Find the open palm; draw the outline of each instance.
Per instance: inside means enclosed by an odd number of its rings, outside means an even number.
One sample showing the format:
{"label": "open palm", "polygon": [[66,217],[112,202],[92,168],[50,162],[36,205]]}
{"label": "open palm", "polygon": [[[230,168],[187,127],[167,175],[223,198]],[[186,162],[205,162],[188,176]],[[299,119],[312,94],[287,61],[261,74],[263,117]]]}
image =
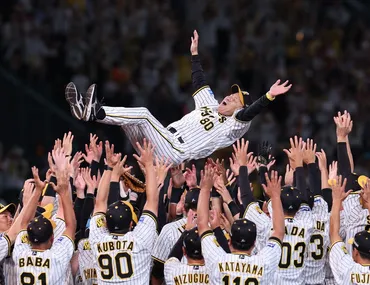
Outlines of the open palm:
{"label": "open palm", "polygon": [[289,84],[288,86],[289,81],[288,80],[281,84],[280,83],[280,79],[276,81],[275,84],[270,87],[269,94],[274,97],[285,93],[289,91],[292,86],[292,84]]}

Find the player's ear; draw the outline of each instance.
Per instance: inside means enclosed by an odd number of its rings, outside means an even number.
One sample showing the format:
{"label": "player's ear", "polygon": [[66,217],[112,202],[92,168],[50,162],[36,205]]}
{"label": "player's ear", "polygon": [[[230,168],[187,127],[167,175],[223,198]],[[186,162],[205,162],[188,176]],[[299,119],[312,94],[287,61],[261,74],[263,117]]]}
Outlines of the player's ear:
{"label": "player's ear", "polygon": [[131,221],[130,224],[129,229],[132,230],[133,226],[133,221]]}
{"label": "player's ear", "polygon": [[183,255],[186,256],[187,256],[185,248],[186,247],[182,247]]}

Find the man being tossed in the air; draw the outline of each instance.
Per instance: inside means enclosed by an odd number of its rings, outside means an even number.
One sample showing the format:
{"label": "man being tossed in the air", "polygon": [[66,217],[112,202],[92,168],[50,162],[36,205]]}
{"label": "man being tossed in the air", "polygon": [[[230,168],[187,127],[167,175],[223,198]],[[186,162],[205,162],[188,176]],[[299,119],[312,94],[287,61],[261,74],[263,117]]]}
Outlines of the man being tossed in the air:
{"label": "man being tossed in the air", "polygon": [[178,121],[171,124],[166,128],[145,108],[133,108],[101,106],[95,96],[95,84],[90,86],[83,99],[72,82],[68,84],[65,93],[67,101],[70,105],[72,114],[78,119],[82,119],[86,121],[97,121],[106,124],[121,126],[135,148],[135,142],[140,141],[145,137],[156,145],[155,152],[157,156],[168,158],[175,166],[186,160],[205,158],[218,149],[228,147],[241,137],[248,131],[252,119],[262,111],[276,96],[286,93],[291,87],[287,81],[281,84],[279,79],[266,94],[250,105],[246,102],[249,94],[240,90],[239,85],[233,85],[233,93],[227,97],[219,104],[209,86],[207,85],[198,54],[198,34],[194,30],[194,35],[191,39],[192,69],[192,82],[196,91],[193,95],[195,103],[195,109]]}

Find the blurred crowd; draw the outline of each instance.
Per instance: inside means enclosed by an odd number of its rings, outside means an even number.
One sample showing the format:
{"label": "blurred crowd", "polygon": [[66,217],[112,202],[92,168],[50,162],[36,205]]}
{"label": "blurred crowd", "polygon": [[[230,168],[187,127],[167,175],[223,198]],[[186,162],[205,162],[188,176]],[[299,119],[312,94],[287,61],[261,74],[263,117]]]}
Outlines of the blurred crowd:
{"label": "blurred crowd", "polygon": [[[7,69],[38,90],[49,90],[48,98],[66,108],[63,93],[65,85],[73,80],[81,91],[85,91],[92,82],[98,83],[98,95],[105,98],[106,104],[117,106],[146,106],[165,125],[180,118],[193,108],[189,45],[193,29],[197,29],[200,36],[200,53],[207,78],[217,98],[221,98],[229,93],[230,86],[237,82],[255,98],[263,94],[277,78],[288,79],[295,85],[288,95],[281,99],[267,112],[255,119],[247,136],[250,141],[257,143],[266,139],[281,150],[290,135],[299,134],[304,138],[312,137],[330,156],[334,155],[336,146],[333,119],[336,110],[349,110],[354,121],[354,129],[351,134],[350,140],[356,163],[356,171],[369,174],[370,164],[370,117],[368,100],[370,71],[370,35],[367,13],[369,9],[365,1],[258,0],[249,1],[199,0],[184,1],[180,0],[95,0],[19,0],[15,1],[4,1],[1,18],[1,61]],[[6,159],[2,159],[0,171],[13,171]],[[17,171],[18,176],[24,175],[23,171]]]}

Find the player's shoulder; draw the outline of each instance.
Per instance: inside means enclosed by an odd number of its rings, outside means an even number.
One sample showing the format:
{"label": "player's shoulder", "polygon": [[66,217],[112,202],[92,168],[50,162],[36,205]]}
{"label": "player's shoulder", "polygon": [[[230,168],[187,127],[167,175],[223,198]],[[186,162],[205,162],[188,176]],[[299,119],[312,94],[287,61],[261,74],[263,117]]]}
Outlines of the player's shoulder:
{"label": "player's shoulder", "polygon": [[174,221],[165,225],[162,229],[161,234],[164,230],[164,232],[169,232],[177,230],[180,228],[184,228],[185,229],[186,222],[186,218],[181,218],[181,219]]}

